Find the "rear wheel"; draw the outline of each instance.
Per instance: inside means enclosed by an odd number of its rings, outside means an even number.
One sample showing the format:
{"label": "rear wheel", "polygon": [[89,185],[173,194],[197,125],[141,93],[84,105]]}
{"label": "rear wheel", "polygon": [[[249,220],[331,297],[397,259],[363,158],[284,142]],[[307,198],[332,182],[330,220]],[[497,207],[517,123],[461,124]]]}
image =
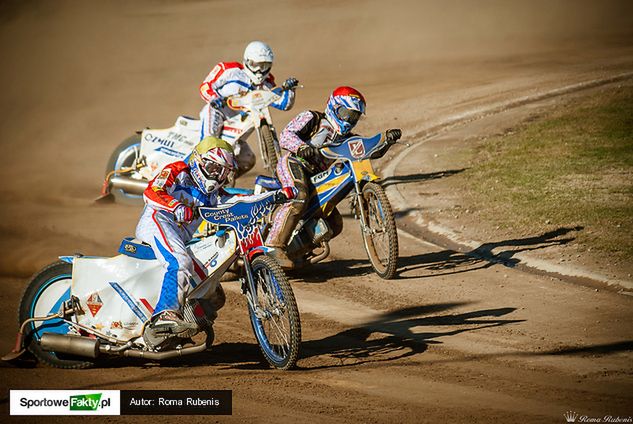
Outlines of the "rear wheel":
{"label": "rear wheel", "polygon": [[252,271],[256,286],[256,296],[259,307],[259,311],[254,311],[249,304],[249,310],[252,326],[261,350],[269,364],[277,369],[286,370],[295,366],[297,360],[301,338],[301,330],[299,313],[292,289],[282,269],[274,259],[266,256],[259,256],[251,264]]}
{"label": "rear wheel", "polygon": [[[48,266],[34,276],[28,285],[21,299],[18,315],[20,325],[29,318],[46,316],[57,313],[61,308],[63,303],[70,299],[72,270],[72,265],[64,262],[56,262]],[[50,333],[67,334],[71,326],[60,319],[33,322],[27,325],[24,331],[25,337],[25,344],[30,352],[41,362],[52,367],[69,369],[86,368],[95,364],[82,358],[45,351],[41,348],[39,341],[43,333]]]}
{"label": "rear wheel", "polygon": [[398,250],[398,242],[396,225],[392,209],[384,189],[378,184],[373,182],[369,182],[362,188],[363,204],[366,230],[363,233],[365,247],[372,266],[375,271],[381,278],[390,279],[394,277],[397,268]]}
{"label": "rear wheel", "polygon": [[[106,179],[115,171],[132,167],[134,164],[140,149],[141,138],[141,134],[134,134],[123,141],[114,151],[108,161],[105,172]],[[143,204],[143,199],[142,195],[128,193],[119,188],[113,188],[111,192],[117,203],[135,205]]]}
{"label": "rear wheel", "polygon": [[276,147],[277,143],[274,135],[271,129],[268,125],[262,125],[260,129],[261,139],[260,146],[262,158],[264,163],[264,167],[274,176],[275,174],[278,160]]}

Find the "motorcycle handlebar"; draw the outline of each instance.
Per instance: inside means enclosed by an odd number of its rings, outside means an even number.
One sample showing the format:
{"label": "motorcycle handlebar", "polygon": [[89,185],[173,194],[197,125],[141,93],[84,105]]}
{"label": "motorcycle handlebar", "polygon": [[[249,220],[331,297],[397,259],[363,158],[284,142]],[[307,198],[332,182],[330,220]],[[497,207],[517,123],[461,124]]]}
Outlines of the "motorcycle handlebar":
{"label": "motorcycle handlebar", "polygon": [[400,144],[405,146],[409,148],[410,144],[399,141],[395,140],[397,141],[386,141],[384,147],[379,150],[378,151],[373,153],[370,157],[370,159],[378,159],[384,156],[391,147],[396,144]]}

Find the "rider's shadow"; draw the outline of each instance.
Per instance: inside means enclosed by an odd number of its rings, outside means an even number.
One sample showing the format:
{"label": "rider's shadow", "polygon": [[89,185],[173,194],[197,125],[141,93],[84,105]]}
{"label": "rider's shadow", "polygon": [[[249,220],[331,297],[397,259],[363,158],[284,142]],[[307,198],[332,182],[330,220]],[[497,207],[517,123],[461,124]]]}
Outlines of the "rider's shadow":
{"label": "rider's shadow", "polygon": [[[554,246],[561,246],[573,241],[574,237],[561,237],[575,231],[581,231],[584,227],[578,226],[576,227],[564,227],[535,236],[484,243],[476,248],[464,253],[451,250],[446,250],[399,258],[397,275],[398,279],[434,277],[440,275],[454,274],[487,268],[499,264],[509,267],[514,267],[522,262],[514,256],[518,253],[532,251]],[[420,269],[426,270],[430,272],[424,275],[404,276],[403,274]]]}
{"label": "rider's shadow", "polygon": [[[430,278],[445,275],[464,273],[487,268],[499,264],[509,267],[514,267],[521,263],[520,259],[514,257],[517,253],[538,250],[553,246],[564,245],[574,240],[574,237],[562,237],[577,231],[581,231],[584,227],[564,227],[535,236],[484,243],[476,248],[466,252],[460,252],[448,249],[408,256],[399,256],[396,279]],[[301,269],[288,272],[289,277],[298,279],[308,283],[324,283],[334,278],[356,277],[366,275],[372,275],[374,271],[366,257],[355,259],[336,259],[320,263]],[[406,275],[413,271],[419,271],[412,275]]]}
{"label": "rider's shadow", "polygon": [[[318,340],[304,341],[301,346],[302,352],[298,367],[302,369],[316,369],[355,366],[367,363],[374,363],[397,360],[417,355],[426,351],[429,344],[442,344],[440,339],[467,332],[525,321],[516,319],[500,319],[500,317],[511,313],[517,309],[511,307],[473,311],[459,314],[441,315],[430,314],[450,309],[467,303],[448,303],[404,308],[386,313],[374,320],[361,325]],[[316,360],[320,363],[311,366]]]}

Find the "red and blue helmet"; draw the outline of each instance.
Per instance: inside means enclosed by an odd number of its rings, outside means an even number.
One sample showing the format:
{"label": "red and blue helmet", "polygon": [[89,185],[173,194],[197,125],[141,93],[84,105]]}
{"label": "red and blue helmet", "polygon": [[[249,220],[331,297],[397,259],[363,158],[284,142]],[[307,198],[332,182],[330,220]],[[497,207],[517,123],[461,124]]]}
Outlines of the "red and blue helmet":
{"label": "red and blue helmet", "polygon": [[362,94],[354,88],[347,86],[342,86],[335,89],[332,93],[328,101],[325,111],[326,117],[338,134],[344,135],[349,133],[356,124],[360,118],[365,112],[366,103]]}

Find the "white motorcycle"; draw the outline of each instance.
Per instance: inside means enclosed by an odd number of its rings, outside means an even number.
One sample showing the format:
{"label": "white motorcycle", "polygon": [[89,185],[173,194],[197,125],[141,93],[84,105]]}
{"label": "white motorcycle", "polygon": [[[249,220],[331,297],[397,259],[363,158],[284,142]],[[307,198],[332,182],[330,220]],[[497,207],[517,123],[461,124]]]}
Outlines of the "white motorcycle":
{"label": "white motorcycle", "polygon": [[64,256],[35,275],[27,287],[20,303],[19,318],[20,328],[14,350],[2,359],[9,361],[18,358],[27,348],[41,363],[60,368],[83,368],[92,366],[97,357],[119,356],[161,360],[201,352],[211,347],[214,338],[213,323],[226,298],[219,279],[235,261],[243,262],[242,292],[246,298],[252,327],[262,352],[269,364],[278,369],[290,369],[296,364],[301,336],[300,316],[292,289],[280,266],[265,253],[271,249],[263,245],[259,229],[262,220],[284,196],[279,192],[272,192],[213,208],[201,207],[197,211],[204,220],[219,228],[216,232],[191,241],[187,248],[194,261],[194,273],[190,291],[181,310],[184,319],[196,326],[186,334],[168,334],[147,326],[160,296],[164,270],[149,245],[130,238],[123,240],[117,257]]}
{"label": "white motorcycle", "polygon": [[[142,194],[148,183],[165,165],[186,158],[200,139],[201,129],[201,121],[187,116],[179,116],[173,127],[162,129],[145,129],[124,140],[115,150],[107,163],[105,180],[99,200],[115,201],[123,203],[137,204],[142,201]],[[245,141],[254,130],[257,134],[259,149],[264,167],[273,175],[280,153],[280,149],[270,113],[269,106],[281,98],[280,94],[267,90],[253,90],[241,95],[230,96],[227,100],[228,107],[240,113],[225,121],[220,137],[233,146],[238,145],[238,141]]]}

